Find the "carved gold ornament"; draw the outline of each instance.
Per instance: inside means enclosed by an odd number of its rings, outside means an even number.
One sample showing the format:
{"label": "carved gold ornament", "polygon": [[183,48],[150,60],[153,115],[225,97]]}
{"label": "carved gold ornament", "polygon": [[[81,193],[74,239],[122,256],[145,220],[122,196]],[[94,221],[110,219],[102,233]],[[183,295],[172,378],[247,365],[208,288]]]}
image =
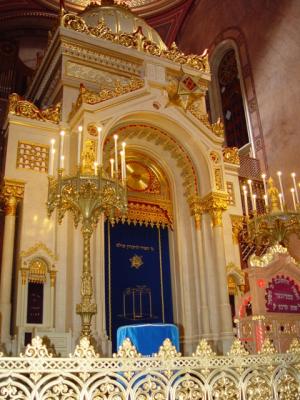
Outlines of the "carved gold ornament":
{"label": "carved gold ornament", "polygon": [[229,198],[227,193],[224,193],[212,192],[200,200],[204,211],[209,213],[212,219],[213,226],[215,227],[222,226],[222,213],[227,210]]}
{"label": "carved gold ornament", "polygon": [[16,215],[18,201],[22,200],[24,196],[25,186],[25,181],[4,178],[1,184],[0,191],[0,202],[4,204],[5,215],[12,216]]}
{"label": "carved gold ornament", "polygon": [[128,93],[138,90],[144,86],[144,80],[136,77],[132,77],[128,82],[124,82],[116,81],[113,88],[104,88],[98,92],[91,91],[86,88],[82,83],[80,86],[80,92],[77,98],[76,103],[72,105],[72,109],[69,115],[69,120],[75,114],[82,104],[87,104],[92,105],[97,104],[110,99],[115,98]]}
{"label": "carved gold ornament", "polygon": [[93,359],[98,358],[100,357],[98,353],[96,353],[94,348],[91,344],[89,339],[86,337],[82,337],[80,340],[79,344],[77,345],[73,354],[69,354],[70,359],[71,358],[78,358]]}
{"label": "carved gold ornament", "polygon": [[141,356],[140,352],[139,354],[138,352],[135,346],[134,346],[129,338],[126,338],[123,342],[121,346],[119,346],[118,352],[113,354],[113,357],[116,358],[126,358],[130,359],[135,358],[140,358]]}
{"label": "carved gold ornament", "polygon": [[53,356],[54,355],[48,353],[48,350],[45,344],[43,344],[43,339],[38,336],[37,336],[32,339],[32,341],[30,345],[29,343],[26,347],[25,352],[23,355],[21,352],[20,357],[23,358],[21,357],[34,358],[52,358]]}
{"label": "carved gold ornament", "polygon": [[196,351],[197,352],[193,353],[193,357],[208,358],[215,357],[216,355],[216,353],[214,352],[209,344],[206,339],[201,339],[196,349]]}
{"label": "carved gold ornament", "polygon": [[266,338],[263,343],[261,349],[258,353],[258,354],[265,355],[273,355],[277,353],[277,351],[274,345],[270,340],[269,338]]}
{"label": "carved gold ornament", "polygon": [[107,26],[103,20],[99,21],[98,26],[88,26],[83,18],[78,15],[70,14],[65,14],[61,19],[61,26],[75,31],[80,33],[84,33],[90,36],[107,40],[125,47],[135,49],[151,55],[161,57],[182,65],[186,65],[203,72],[210,73],[210,69],[208,59],[208,55],[206,51],[201,55],[186,55],[178,49],[177,45],[174,42],[169,49],[165,49],[158,44],[145,37],[141,27],[139,26],[137,30],[131,34],[127,33],[113,33],[111,29]]}
{"label": "carved gold ornament", "polygon": [[234,341],[231,347],[229,352],[226,354],[229,356],[237,357],[238,356],[245,356],[249,355],[249,353],[244,347],[242,343],[239,339],[234,339]]}
{"label": "carved gold ornament", "polygon": [[197,195],[192,195],[188,197],[188,201],[190,209],[191,215],[194,217],[195,221],[195,226],[197,230],[200,230],[201,228],[201,219],[204,209],[203,211],[203,206],[201,200],[201,198]]}
{"label": "carved gold ornament", "polygon": [[239,242],[239,235],[241,231],[243,228],[243,223],[244,219],[243,216],[237,215],[230,215],[232,227],[232,239],[234,244],[238,244]]}
{"label": "carved gold ornament", "polygon": [[15,115],[36,120],[43,121],[51,122],[57,124],[60,122],[61,112],[61,103],[58,103],[54,106],[44,109],[40,109],[31,102],[22,98],[22,97],[15,93],[14,93],[9,96],[9,101],[8,112]]}
{"label": "carved gold ornament", "polygon": [[239,151],[237,147],[226,147],[224,148],[223,149],[223,156],[224,162],[231,163],[231,164],[240,165]]}
{"label": "carved gold ornament", "polygon": [[153,356],[156,357],[161,358],[165,360],[170,360],[175,358],[176,357],[181,357],[181,353],[177,351],[176,347],[174,346],[169,338],[168,338],[164,340],[162,345],[160,347],[158,353]]}

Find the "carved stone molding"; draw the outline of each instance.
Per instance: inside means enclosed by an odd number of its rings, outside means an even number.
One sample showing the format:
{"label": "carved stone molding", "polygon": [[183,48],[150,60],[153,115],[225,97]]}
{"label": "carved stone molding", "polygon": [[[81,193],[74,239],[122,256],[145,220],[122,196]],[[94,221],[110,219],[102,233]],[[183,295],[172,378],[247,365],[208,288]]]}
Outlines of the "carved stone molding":
{"label": "carved stone molding", "polygon": [[243,225],[244,217],[239,215],[230,215],[232,226],[232,239],[234,244],[238,244],[239,242],[239,234],[243,227]]}

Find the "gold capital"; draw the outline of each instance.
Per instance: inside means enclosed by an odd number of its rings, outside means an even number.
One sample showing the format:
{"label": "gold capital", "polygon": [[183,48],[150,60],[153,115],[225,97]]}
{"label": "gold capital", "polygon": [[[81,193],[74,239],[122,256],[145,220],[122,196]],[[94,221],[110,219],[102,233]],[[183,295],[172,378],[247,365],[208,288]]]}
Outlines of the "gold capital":
{"label": "gold capital", "polygon": [[10,197],[6,199],[5,200],[5,216],[14,216],[16,215],[17,205],[17,199],[13,196]]}
{"label": "gold capital", "polygon": [[4,204],[5,212],[6,216],[12,215],[16,215],[16,210],[18,201],[23,199],[24,193],[25,182],[20,180],[10,179],[4,178],[1,184],[0,191],[0,198]]}
{"label": "gold capital", "polygon": [[201,200],[202,205],[202,209],[210,214],[212,221],[214,227],[222,226],[222,214],[226,209],[227,211],[229,200],[229,196],[227,192],[211,192]]}
{"label": "gold capital", "polygon": [[203,208],[200,197],[198,195],[194,194],[189,196],[188,201],[190,207],[191,215],[194,216],[195,222],[195,226],[197,230],[200,230],[201,228],[201,219],[203,211]]}
{"label": "gold capital", "polygon": [[54,271],[50,271],[50,285],[51,287],[55,287],[56,281],[56,271],[52,270]]}

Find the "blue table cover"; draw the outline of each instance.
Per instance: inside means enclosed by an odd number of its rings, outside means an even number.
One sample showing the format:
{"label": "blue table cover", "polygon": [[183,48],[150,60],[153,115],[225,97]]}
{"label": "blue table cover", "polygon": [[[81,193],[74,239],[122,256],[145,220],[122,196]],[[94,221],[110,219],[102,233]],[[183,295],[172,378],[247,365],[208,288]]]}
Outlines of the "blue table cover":
{"label": "blue table cover", "polygon": [[123,326],[118,328],[117,333],[117,349],[121,346],[123,342],[126,338],[130,339],[137,349],[137,351],[143,355],[151,355],[158,352],[160,347],[165,339],[168,337],[179,352],[179,336],[178,329],[175,325],[171,324],[137,324],[135,325],[129,325]]}

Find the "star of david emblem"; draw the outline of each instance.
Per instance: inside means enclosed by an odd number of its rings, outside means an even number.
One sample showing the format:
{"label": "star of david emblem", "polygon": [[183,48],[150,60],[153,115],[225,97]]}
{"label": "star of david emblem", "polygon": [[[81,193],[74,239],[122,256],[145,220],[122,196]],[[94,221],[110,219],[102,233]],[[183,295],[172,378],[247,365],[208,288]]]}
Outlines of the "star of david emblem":
{"label": "star of david emblem", "polygon": [[142,256],[139,256],[135,254],[132,258],[129,259],[131,263],[131,267],[137,269],[138,269],[143,265]]}

